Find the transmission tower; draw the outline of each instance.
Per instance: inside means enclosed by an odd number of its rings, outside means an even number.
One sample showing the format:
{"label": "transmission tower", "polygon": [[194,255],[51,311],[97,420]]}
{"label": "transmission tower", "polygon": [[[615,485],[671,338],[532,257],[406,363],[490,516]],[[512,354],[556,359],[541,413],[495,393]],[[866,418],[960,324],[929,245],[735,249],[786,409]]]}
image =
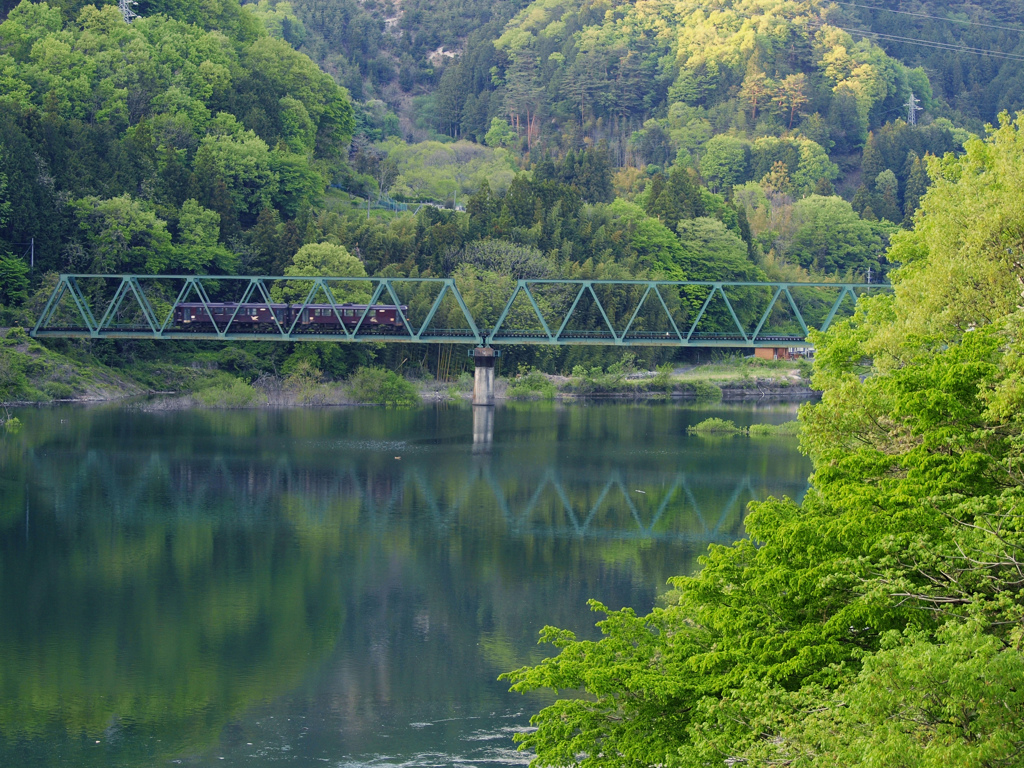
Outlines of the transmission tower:
{"label": "transmission tower", "polygon": [[118,0],[118,6],[126,23],[130,23],[133,19],[138,17],[138,14],[133,11],[132,6],[137,6],[138,4],[137,0]]}
{"label": "transmission tower", "polygon": [[912,92],[905,106],[908,108],[908,124],[912,126],[916,125],[916,112],[923,111],[922,107],[917,106],[918,101]]}

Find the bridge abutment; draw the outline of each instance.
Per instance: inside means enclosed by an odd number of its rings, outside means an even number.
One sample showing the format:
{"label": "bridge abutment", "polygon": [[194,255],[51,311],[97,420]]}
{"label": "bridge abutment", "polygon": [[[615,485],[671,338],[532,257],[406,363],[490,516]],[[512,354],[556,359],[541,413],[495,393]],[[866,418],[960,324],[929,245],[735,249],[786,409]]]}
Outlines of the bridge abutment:
{"label": "bridge abutment", "polygon": [[477,347],[472,352],[475,365],[475,373],[472,405],[477,406],[494,406],[495,402],[494,395],[494,368],[496,356],[495,350],[490,347]]}

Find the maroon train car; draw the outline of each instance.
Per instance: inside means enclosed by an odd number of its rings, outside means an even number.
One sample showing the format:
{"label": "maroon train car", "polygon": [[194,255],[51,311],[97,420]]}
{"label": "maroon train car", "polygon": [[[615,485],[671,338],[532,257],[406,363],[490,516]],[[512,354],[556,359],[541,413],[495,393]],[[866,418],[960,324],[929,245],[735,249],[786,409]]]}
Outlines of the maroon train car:
{"label": "maroon train car", "polygon": [[198,302],[180,303],[175,306],[174,317],[175,323],[185,325],[194,324],[215,324],[219,327],[223,327],[234,317],[232,325],[255,325],[264,323],[273,324],[275,316],[278,323],[284,324],[289,322],[289,306],[285,304],[247,304],[239,305],[235,303],[210,303],[206,305]]}
{"label": "maroon train car", "polygon": [[314,304],[306,305],[292,304],[291,309],[293,319],[299,313],[299,325],[314,325],[338,327],[338,319],[348,328],[354,328],[365,314],[361,329],[367,329],[377,326],[400,328],[404,325],[399,310],[404,314],[407,310],[408,306],[379,305],[341,304],[333,306],[328,304]]}
{"label": "maroon train car", "polygon": [[222,330],[230,321],[233,329],[240,326],[275,325],[275,321],[285,328],[304,327],[310,330],[317,328],[327,329],[340,327],[339,319],[346,328],[354,329],[362,318],[361,331],[400,329],[404,327],[401,313],[407,312],[407,306],[383,305],[339,304],[333,306],[329,304],[253,304],[219,303],[181,302],[174,307],[174,324],[181,326],[204,326],[215,325]]}

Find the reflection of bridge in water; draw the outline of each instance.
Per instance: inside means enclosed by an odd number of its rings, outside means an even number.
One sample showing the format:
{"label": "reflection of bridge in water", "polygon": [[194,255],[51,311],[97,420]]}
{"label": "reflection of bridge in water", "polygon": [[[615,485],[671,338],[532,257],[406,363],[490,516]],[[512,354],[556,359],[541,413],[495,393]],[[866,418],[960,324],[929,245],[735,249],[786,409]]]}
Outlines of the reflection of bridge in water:
{"label": "reflection of bridge in water", "polygon": [[34,485],[51,499],[56,518],[73,526],[87,497],[95,510],[99,498],[117,521],[126,526],[158,519],[216,521],[223,524],[263,522],[277,518],[285,505],[301,500],[298,510],[310,521],[329,523],[339,509],[358,501],[358,527],[386,533],[402,520],[417,526],[427,521],[434,534],[441,537],[461,518],[491,514],[513,536],[552,538],[661,541],[681,543],[728,543],[740,536],[747,501],[773,493],[800,496],[806,485],[783,481],[768,487],[751,482],[750,476],[711,476],[678,470],[651,469],[643,473],[602,472],[600,477],[572,477],[550,467],[531,473],[516,467],[499,476],[489,462],[463,463],[461,473],[418,465],[415,460],[377,464],[383,457],[374,456],[340,467],[295,467],[289,458],[230,463],[217,455],[209,460],[179,459],[157,452],[142,460],[136,456],[88,450],[69,480],[66,470],[57,466],[66,458],[49,452],[32,457]]}

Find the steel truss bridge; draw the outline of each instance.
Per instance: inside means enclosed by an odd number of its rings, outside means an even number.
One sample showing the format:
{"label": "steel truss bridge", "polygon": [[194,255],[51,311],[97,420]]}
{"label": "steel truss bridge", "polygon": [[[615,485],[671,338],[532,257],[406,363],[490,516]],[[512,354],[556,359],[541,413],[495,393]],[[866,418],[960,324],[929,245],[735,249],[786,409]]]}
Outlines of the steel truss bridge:
{"label": "steel truss bridge", "polygon": [[[457,286],[454,279],[374,277],[181,276],[61,274],[31,334],[35,337],[77,337],[99,339],[176,339],[436,343],[460,343],[484,347],[499,344],[546,344],[655,345],[677,347],[778,347],[803,345],[811,328],[825,331],[838,318],[851,315],[858,298],[866,293],[892,289],[882,284],[625,280],[508,280],[498,285]],[[182,302],[204,307],[211,321],[185,325],[175,321],[174,308]],[[241,305],[267,308],[284,303],[294,309],[282,318],[273,311],[265,312],[266,322],[253,323],[238,313]],[[371,305],[397,305],[400,322],[390,327],[375,326]],[[301,311],[314,308],[326,316],[326,322],[301,323]],[[344,305],[361,304],[354,319],[343,320]],[[233,312],[223,312],[223,305],[237,305]],[[221,305],[222,314],[214,315],[213,305]]]}

